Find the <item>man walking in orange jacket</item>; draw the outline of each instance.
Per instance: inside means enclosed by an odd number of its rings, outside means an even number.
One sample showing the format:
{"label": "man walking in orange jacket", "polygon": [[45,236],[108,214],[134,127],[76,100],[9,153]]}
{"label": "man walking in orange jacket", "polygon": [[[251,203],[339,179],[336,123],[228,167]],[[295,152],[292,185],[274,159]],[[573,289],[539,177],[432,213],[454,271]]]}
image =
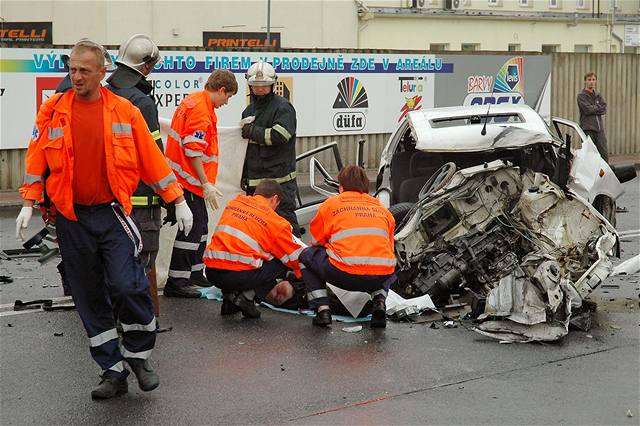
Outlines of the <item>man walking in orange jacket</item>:
{"label": "man walking in orange jacket", "polygon": [[[139,110],[129,102],[100,85],[105,73],[105,49],[90,40],[82,40],[73,47],[69,63],[72,90],[53,96],[41,107],[27,153],[25,183],[21,189],[24,205],[16,221],[16,236],[21,239],[32,213],[34,201],[39,200],[45,185],[44,177],[48,168],[50,174],[46,180],[46,190],[58,213],[56,223],[57,237],[67,280],[78,312],[88,334],[91,354],[102,369],[102,381],[91,393],[93,398],[105,399],[127,392],[128,371],[123,364],[123,359],[134,372],[143,391],[154,390],[159,384],[159,379],[147,361],[155,344],[156,322],[146,276],[138,258],[142,244],[139,231],[130,216],[132,210],[131,197],[141,178],[168,203],[175,202],[178,226],[188,233],[193,219],[183,196],[183,191],[152,137]],[[121,322],[123,333],[121,351],[113,313]]]}

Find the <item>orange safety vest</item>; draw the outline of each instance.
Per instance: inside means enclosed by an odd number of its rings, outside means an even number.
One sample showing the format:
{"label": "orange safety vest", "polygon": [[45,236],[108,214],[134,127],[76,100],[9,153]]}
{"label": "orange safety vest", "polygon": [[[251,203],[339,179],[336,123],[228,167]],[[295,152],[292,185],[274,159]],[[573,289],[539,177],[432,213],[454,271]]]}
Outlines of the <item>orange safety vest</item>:
{"label": "orange safety vest", "polygon": [[395,222],[391,213],[375,198],[365,193],[360,193],[352,191],[345,191],[324,201],[320,206],[317,214],[310,224],[310,228],[312,244],[326,247],[330,262],[337,268],[347,273],[359,275],[387,275],[394,272],[396,260],[394,253],[394,232]]}
{"label": "orange safety vest", "polygon": [[218,151],[217,118],[208,92],[206,90],[193,93],[184,98],[174,113],[167,141],[165,154],[180,183],[191,192],[203,198],[202,186],[189,158],[201,157],[205,173],[209,182],[215,184],[218,170]]}
{"label": "orange safety vest", "polygon": [[297,277],[301,277],[298,257],[305,245],[292,234],[292,228],[288,221],[283,218],[270,208],[265,197],[258,195],[251,196],[239,195],[228,203],[212,236],[211,240],[204,253],[203,259],[206,266],[212,268],[238,271],[258,269],[262,266],[263,261],[277,258],[285,265],[294,271]]}
{"label": "orange safety vest", "polygon": [[[103,101],[105,153],[108,180],[113,194],[129,215],[132,209],[131,197],[141,179],[150,186],[169,204],[184,193],[150,133],[141,112],[127,100],[114,94],[103,86],[100,90]],[[25,178],[24,184],[19,191],[25,200],[37,200],[41,198],[44,185],[43,176],[48,166],[50,174],[46,181],[47,193],[59,212],[71,220],[77,220],[73,206],[73,178],[74,162],[72,133],[70,129],[72,105],[76,93],[72,90],[62,94],[51,97],[40,108],[27,152]]]}

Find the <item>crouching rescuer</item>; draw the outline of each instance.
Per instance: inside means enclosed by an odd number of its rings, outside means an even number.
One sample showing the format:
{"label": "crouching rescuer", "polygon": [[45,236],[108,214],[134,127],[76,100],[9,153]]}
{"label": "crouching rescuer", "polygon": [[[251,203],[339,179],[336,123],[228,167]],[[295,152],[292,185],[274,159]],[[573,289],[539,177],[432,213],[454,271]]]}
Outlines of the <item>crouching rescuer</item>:
{"label": "crouching rescuer", "polygon": [[284,196],[282,188],[275,180],[265,179],[258,184],[253,196],[239,195],[227,204],[204,255],[207,279],[222,290],[224,296],[220,315],[230,315],[240,311],[248,318],[257,318],[261,315],[254,302],[255,295],[263,301],[276,284],[276,279],[285,277],[289,270],[293,270],[297,277],[301,276],[298,261],[298,257],[304,245],[300,240],[293,235],[291,224],[275,212]]}
{"label": "crouching rescuer", "polygon": [[304,266],[302,273],[307,290],[307,298],[309,307],[317,312],[312,322],[317,326],[328,326],[332,321],[326,282],[330,283],[345,290],[365,292],[369,293],[373,300],[371,327],[386,327],[386,307],[385,302],[389,288],[397,279],[395,274],[394,233],[395,222],[390,212],[375,198],[368,194],[369,181],[364,170],[357,166],[347,166],[338,174],[339,194],[330,198],[321,204],[317,214],[310,224],[312,246],[303,250],[299,257],[300,263]]}
{"label": "crouching rescuer", "polygon": [[[103,46],[88,40],[81,40],[72,49],[69,64],[72,90],[52,96],[40,109],[33,138],[27,150],[25,183],[21,189],[24,205],[16,221],[16,234],[20,238],[31,217],[34,200],[40,199],[45,184],[43,177],[47,169],[51,172],[46,181],[46,189],[58,212],[56,225],[58,242],[67,279],[77,309],[89,338],[90,353],[102,370],[100,385],[91,392],[93,398],[104,399],[128,392],[127,377],[129,373],[123,361],[132,369],[142,390],[149,391],[159,386],[159,380],[148,361],[156,340],[156,321],[147,279],[139,257],[142,246],[140,233],[130,215],[132,211],[131,197],[141,179],[169,203],[175,203],[178,226],[187,234],[192,226],[192,215],[184,199],[182,189],[149,131],[141,112],[129,102],[100,85],[106,70]],[[121,350],[115,316],[121,322],[123,333]]]}

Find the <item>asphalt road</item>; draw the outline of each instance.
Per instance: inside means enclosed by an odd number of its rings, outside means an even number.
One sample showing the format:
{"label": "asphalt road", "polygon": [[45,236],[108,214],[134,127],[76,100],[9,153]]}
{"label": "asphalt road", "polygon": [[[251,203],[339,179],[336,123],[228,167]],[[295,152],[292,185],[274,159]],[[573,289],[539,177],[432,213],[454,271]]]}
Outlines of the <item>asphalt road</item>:
{"label": "asphalt road", "polygon": [[[98,368],[90,358],[85,334],[76,312],[11,312],[7,306],[15,300],[62,296],[62,288],[49,286],[59,282],[53,262],[42,267],[34,260],[1,262],[0,275],[12,275],[15,283],[0,285],[0,424],[412,424],[640,424],[640,322],[638,302],[640,288],[638,276],[611,278],[593,297],[600,301],[596,325],[589,333],[574,331],[557,344],[502,345],[461,327],[450,329],[419,324],[390,323],[386,330],[370,330],[366,325],[360,333],[344,333],[339,323],[324,331],[311,326],[309,318],[263,310],[263,318],[257,321],[219,317],[219,302],[161,298],[161,325],[173,329],[158,336],[158,344],[152,358],[161,378],[161,386],[151,393],[142,393],[131,376],[129,394],[111,401],[93,402],[88,393],[98,381]],[[637,180],[625,184],[627,191],[619,203],[630,211],[617,216],[619,230],[640,229],[640,193]],[[5,211],[0,219],[0,244],[5,248],[15,247],[13,213]],[[640,239],[623,240],[623,260],[640,252]]]}

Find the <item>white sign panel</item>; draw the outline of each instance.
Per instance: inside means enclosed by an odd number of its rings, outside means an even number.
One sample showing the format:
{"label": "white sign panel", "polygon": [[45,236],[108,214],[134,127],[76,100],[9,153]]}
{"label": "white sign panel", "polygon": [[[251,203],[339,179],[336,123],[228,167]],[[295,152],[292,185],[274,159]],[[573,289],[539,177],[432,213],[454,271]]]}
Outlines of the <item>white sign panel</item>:
{"label": "white sign panel", "polygon": [[[276,92],[289,99],[297,110],[297,136],[312,136],[346,134],[368,134],[392,132],[407,111],[434,106],[434,81],[437,74],[451,74],[454,66],[433,55],[402,55],[319,53],[285,53],[182,51],[161,51],[162,58],[149,78],[154,88],[153,94],[161,117],[170,118],[182,99],[193,91],[202,90],[210,72],[219,68],[229,69],[235,74],[239,84],[239,93],[230,99],[229,104],[216,111],[220,126],[235,126],[248,102],[248,88],[243,77],[249,65],[260,59],[266,60],[274,65],[279,76]],[[25,148],[32,130],[36,112],[43,100],[50,96],[66,74],[60,56],[70,51],[63,50],[0,48],[0,115],[2,122],[0,137],[0,149]],[[113,51],[114,60],[118,52]]]}
{"label": "white sign panel", "polygon": [[624,32],[624,45],[628,47],[640,47],[640,25],[626,24]]}

